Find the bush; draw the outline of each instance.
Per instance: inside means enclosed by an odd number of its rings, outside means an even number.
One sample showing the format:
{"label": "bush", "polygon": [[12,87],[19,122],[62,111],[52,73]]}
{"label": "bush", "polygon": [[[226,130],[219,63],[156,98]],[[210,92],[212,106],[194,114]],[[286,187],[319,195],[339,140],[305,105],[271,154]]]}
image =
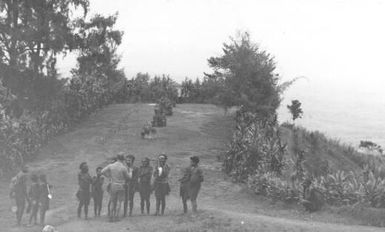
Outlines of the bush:
{"label": "bush", "polygon": [[[293,132],[293,151],[297,158],[291,162],[287,162],[288,158],[284,157],[286,145],[281,143],[279,128],[275,118],[261,119],[255,114],[245,111],[241,107],[236,116],[236,126],[230,147],[224,156],[223,163],[224,171],[230,175],[237,182],[247,182],[248,186],[257,194],[263,195],[273,199],[291,203],[296,202],[301,203],[311,211],[319,210],[324,202],[330,205],[341,207],[359,204],[369,207],[380,208],[385,207],[385,184],[383,162],[381,158],[372,156],[363,156],[349,146],[340,145],[338,141],[329,139],[320,132],[311,132],[292,126],[284,125]],[[363,169],[348,172],[334,168],[324,167],[321,164],[322,159],[314,160],[305,166],[308,157],[316,159],[305,154],[313,151],[313,156],[325,152],[332,157],[339,158],[346,163],[346,158],[359,160]],[[290,178],[280,175],[284,169],[292,170]],[[313,199],[311,193],[317,193]],[[313,168],[314,164],[318,167]]]}
{"label": "bush", "polygon": [[257,114],[252,113],[245,111],[241,108],[237,113],[236,118],[236,128],[233,135],[233,139],[230,145],[230,148],[224,155],[223,167],[225,172],[232,176],[234,180],[243,182],[247,181],[248,177],[257,173],[273,172],[280,175],[284,164],[283,157],[286,147],[287,146],[281,143],[280,134],[277,124],[277,117],[267,118],[259,118]]}
{"label": "bush", "polygon": [[0,124],[0,158],[1,162],[0,167],[1,173],[13,172],[27,160],[31,159],[48,140],[51,137],[65,131],[85,117],[106,105],[118,100],[124,88],[124,81],[120,82],[120,85],[115,88],[110,90],[99,81],[93,78],[88,78],[80,79],[74,78],[65,88],[60,98],[56,100],[56,104],[51,105],[51,109],[28,115],[23,115],[20,119],[12,118],[5,114],[5,110],[0,106],[0,113],[1,117]]}
{"label": "bush", "polygon": [[250,188],[257,194],[263,195],[273,199],[274,200],[279,200],[283,201],[287,203],[291,203],[298,202],[301,197],[301,190],[300,192],[301,186],[297,181],[294,185],[289,184],[289,182],[285,180],[273,173],[259,173],[249,176],[248,181],[248,187]]}

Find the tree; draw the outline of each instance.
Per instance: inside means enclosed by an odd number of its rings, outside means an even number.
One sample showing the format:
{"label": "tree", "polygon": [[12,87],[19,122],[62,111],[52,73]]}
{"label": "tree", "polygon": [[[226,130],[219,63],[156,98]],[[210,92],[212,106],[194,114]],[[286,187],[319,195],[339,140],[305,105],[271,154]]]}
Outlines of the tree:
{"label": "tree", "polygon": [[292,100],[292,101],[291,105],[287,105],[287,107],[292,116],[293,124],[295,120],[299,118],[302,118],[303,112],[302,108],[301,107],[301,102],[298,100]]}
{"label": "tree", "polygon": [[[87,21],[82,18],[76,21],[75,25],[78,29],[78,32],[75,37],[74,42],[75,46],[79,49],[79,55],[77,59],[78,63],[76,69],[72,69],[73,78],[79,78],[81,82],[87,83],[95,89],[89,91],[94,95],[101,91],[106,91],[110,93],[120,91],[125,82],[125,75],[123,69],[119,69],[118,65],[120,61],[120,57],[116,54],[117,48],[121,43],[123,34],[123,31],[115,30],[114,28],[117,18],[117,14],[106,17],[97,14]],[[108,99],[104,99],[102,104],[105,104],[113,99],[110,98]],[[97,96],[91,96],[97,102]]]}
{"label": "tree", "polygon": [[226,108],[234,106],[242,106],[248,111],[257,113],[264,116],[274,114],[280,103],[280,89],[278,83],[279,78],[274,73],[275,67],[275,63],[272,57],[267,52],[260,49],[256,44],[252,42],[248,33],[244,32],[238,35],[237,39],[231,38],[231,43],[223,45],[223,55],[218,57],[212,57],[208,59],[209,66],[215,71],[211,74],[205,74],[208,78],[217,81],[223,81],[223,86],[221,86],[221,90],[218,94],[218,103]]}
{"label": "tree", "polygon": [[[89,0],[0,0],[0,78],[7,91],[15,95],[18,99],[16,102],[24,102],[24,107],[28,107],[32,109],[37,109],[43,107],[34,103],[46,101],[55,97],[50,90],[56,90],[56,86],[60,85],[60,81],[53,81],[57,79],[56,67],[56,58],[57,54],[66,52],[75,48],[74,41],[75,28],[71,16],[78,7],[84,10],[83,18],[85,17],[88,10]],[[41,88],[40,84],[45,80],[46,88]]]}
{"label": "tree", "polygon": [[187,102],[190,103],[192,102],[192,98],[191,100],[193,93],[194,85],[191,79],[188,79],[187,76],[183,82],[182,81],[181,88],[181,97],[183,100],[183,102]]}
{"label": "tree", "polygon": [[129,89],[128,91],[130,100],[134,102],[141,101],[149,101],[150,99],[150,85],[149,87],[150,75],[147,73],[137,73],[136,76],[129,81]]}
{"label": "tree", "polygon": [[32,0],[2,0],[0,3],[0,49],[1,47],[0,59],[1,63],[13,68],[30,69],[37,73],[50,72],[55,65],[56,61],[55,57],[58,53],[73,49],[73,41],[74,29],[70,16],[73,12],[73,8],[81,7],[84,11],[85,18],[89,4],[88,0],[40,0],[36,1]]}
{"label": "tree", "polygon": [[100,78],[107,79],[110,81],[115,82],[120,80],[123,71],[117,69],[120,59],[116,52],[117,47],[121,44],[123,32],[113,28],[117,19],[117,14],[106,17],[99,15],[95,15],[88,21],[79,18],[75,24],[79,30],[75,37],[74,43],[79,49],[79,56],[77,59],[78,63],[77,68],[72,70],[72,73],[76,75],[91,75]]}

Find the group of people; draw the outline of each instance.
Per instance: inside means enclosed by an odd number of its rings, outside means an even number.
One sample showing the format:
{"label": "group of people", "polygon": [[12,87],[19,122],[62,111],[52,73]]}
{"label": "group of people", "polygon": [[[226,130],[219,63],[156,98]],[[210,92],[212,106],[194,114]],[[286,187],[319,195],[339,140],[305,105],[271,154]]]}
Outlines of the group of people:
{"label": "group of people", "polygon": [[[80,163],[80,170],[78,177],[79,189],[76,194],[79,201],[77,215],[80,219],[83,209],[85,218],[88,219],[88,206],[92,197],[94,204],[94,215],[99,217],[102,208],[103,196],[104,191],[103,186],[105,177],[108,180],[107,191],[109,193],[108,214],[110,221],[114,221],[118,220],[120,211],[123,203],[123,216],[132,215],[134,204],[134,194],[139,191],[140,199],[141,214],[145,213],[150,214],[150,195],[154,192],[156,203],[156,207],[155,216],[163,215],[166,207],[166,197],[170,192],[169,178],[170,168],[167,163],[167,155],[163,154],[159,155],[155,169],[150,164],[150,158],[143,159],[139,168],[134,165],[135,156],[119,153],[106,167],[96,167],[96,176],[90,177],[88,166],[86,162]],[[197,204],[196,200],[203,180],[203,174],[201,170],[198,166],[200,160],[196,155],[191,158],[191,164],[184,171],[181,179],[179,179],[180,183],[180,195],[182,198],[184,213],[187,213],[187,201],[190,199],[192,203],[192,208],[195,213],[197,210]]]}
{"label": "group of people", "polygon": [[[143,158],[140,167],[134,166],[135,156],[119,153],[109,164],[104,167],[97,167],[95,176],[91,177],[87,163],[83,161],[80,165],[80,171],[78,175],[78,180],[79,188],[76,195],[79,201],[77,212],[78,217],[80,218],[83,210],[86,220],[88,217],[88,207],[92,198],[94,205],[94,213],[95,217],[100,217],[103,203],[104,187],[105,179],[107,180],[106,189],[109,195],[108,208],[108,214],[110,221],[115,221],[119,219],[121,207],[123,206],[123,216],[132,215],[133,212],[135,192],[139,192],[140,198],[140,208],[142,214],[150,214],[150,197],[153,192],[156,200],[155,214],[156,216],[164,214],[166,206],[166,197],[171,191],[169,180],[170,167],[167,163],[168,158],[166,154],[162,154],[158,156],[157,162],[154,168],[150,165],[150,158]],[[52,198],[52,186],[48,184],[46,175],[42,174],[38,175],[34,173],[30,174],[27,166],[24,166],[18,174],[11,180],[10,189],[10,197],[15,199],[16,205],[14,208],[16,214],[17,224],[20,225],[25,211],[30,214],[29,221],[29,225],[37,224],[38,213],[40,217],[40,225],[45,226],[45,216],[46,212],[49,208],[49,203]],[[179,180],[180,184],[180,195],[182,199],[184,214],[188,211],[187,203],[191,199],[193,213],[197,211],[197,198],[203,179],[203,175],[202,170],[198,167],[199,159],[196,155],[190,158],[190,165],[183,170],[182,176]],[[30,179],[31,185],[26,186]]]}
{"label": "group of people", "polygon": [[[16,176],[12,178],[10,186],[10,197],[15,199],[16,206],[15,206],[14,210],[16,214],[17,224],[20,225],[25,211],[30,214],[29,221],[29,225],[37,224],[37,217],[39,212],[40,220],[40,224],[44,226],[45,220],[45,216],[46,212],[49,208],[49,202],[52,197],[51,190],[52,186],[48,184],[47,179],[45,174],[38,175],[33,173],[34,174],[29,175],[29,171],[27,166],[24,166],[20,172]],[[27,183],[30,178],[31,184],[28,189]]]}

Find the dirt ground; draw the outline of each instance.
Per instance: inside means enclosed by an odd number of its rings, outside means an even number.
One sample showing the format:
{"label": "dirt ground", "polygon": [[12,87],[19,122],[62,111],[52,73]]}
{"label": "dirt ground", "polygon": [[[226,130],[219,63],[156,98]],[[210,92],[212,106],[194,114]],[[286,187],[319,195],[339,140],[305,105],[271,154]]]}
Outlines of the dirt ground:
{"label": "dirt ground", "polygon": [[[210,105],[178,105],[174,110],[174,115],[168,119],[166,128],[160,128],[156,137],[151,140],[140,139],[140,132],[144,123],[151,120],[153,113],[153,106],[145,104],[130,105],[121,104],[110,106],[100,111],[70,132],[55,138],[43,149],[37,159],[29,165],[32,172],[46,173],[50,184],[54,185],[54,197],[47,215],[47,223],[55,226],[61,232],[146,231],[283,231],[384,231],[380,228],[359,226],[360,221],[333,214],[326,210],[313,214],[306,213],[298,206],[288,206],[278,202],[274,202],[249,192],[244,186],[232,183],[221,173],[221,165],[216,157],[224,150],[231,136],[232,121],[222,110]],[[166,152],[169,156],[168,162],[171,168],[171,193],[168,197],[165,215],[161,217],[140,215],[138,193],[135,197],[134,215],[114,223],[107,222],[106,207],[102,210],[103,217],[99,218],[92,217],[88,220],[77,219],[76,214],[77,201],[75,195],[77,188],[77,174],[79,165],[83,160],[89,163],[91,175],[95,175],[95,168],[100,164],[120,151],[125,151],[136,155],[136,166],[143,157],[155,159],[160,152]],[[189,164],[190,155],[197,155],[201,157],[201,166],[204,171],[205,179],[198,200],[199,213],[183,215],[177,179],[181,176],[181,168]],[[2,180],[0,184],[0,231],[29,232],[41,231],[41,226],[29,227],[16,227],[14,215],[9,211],[13,203],[8,197],[8,181]],[[24,215],[23,223],[27,224],[28,215]],[[152,214],[154,211],[154,199],[152,195]],[[89,215],[93,216],[92,202]],[[105,194],[104,206],[107,202],[107,194]]]}

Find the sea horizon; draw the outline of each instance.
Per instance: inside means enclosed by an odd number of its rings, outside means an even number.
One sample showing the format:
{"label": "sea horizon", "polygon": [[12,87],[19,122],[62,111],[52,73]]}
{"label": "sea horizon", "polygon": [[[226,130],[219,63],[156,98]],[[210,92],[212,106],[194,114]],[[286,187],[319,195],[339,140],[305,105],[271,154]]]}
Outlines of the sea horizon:
{"label": "sea horizon", "polygon": [[307,81],[298,81],[283,94],[283,100],[278,111],[279,120],[281,123],[287,121],[292,122],[287,107],[291,100],[298,99],[302,104],[302,108],[304,113],[302,118],[296,120],[295,124],[303,127],[309,130],[322,132],[330,138],[339,140],[341,142],[357,148],[361,140],[368,140],[374,142],[385,148],[385,94],[378,88],[366,89],[363,85],[362,88],[351,85],[344,88],[340,85],[333,87],[318,84]]}

